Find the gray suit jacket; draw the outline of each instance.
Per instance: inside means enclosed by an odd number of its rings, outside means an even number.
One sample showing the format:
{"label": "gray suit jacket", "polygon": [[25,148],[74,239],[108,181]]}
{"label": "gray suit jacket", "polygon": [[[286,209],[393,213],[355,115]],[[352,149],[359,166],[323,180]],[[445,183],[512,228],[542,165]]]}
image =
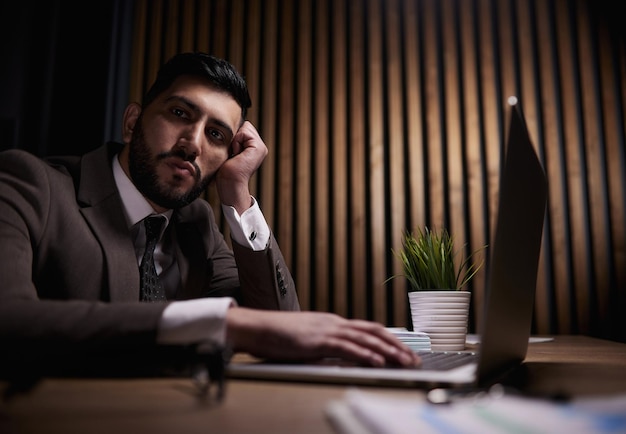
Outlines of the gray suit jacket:
{"label": "gray suit jacket", "polygon": [[[139,303],[139,274],[133,245],[124,217],[122,203],[114,182],[111,166],[112,157],[122,148],[119,144],[110,143],[81,157],[52,158],[45,162],[23,151],[13,150],[0,153],[0,343],[14,345],[40,345],[58,348],[68,344],[98,348],[116,347],[149,348],[155,345],[157,324],[166,304]],[[298,310],[299,306],[293,281],[273,235],[266,250],[258,252],[234,244],[231,252],[215,222],[211,207],[206,201],[199,199],[175,212],[169,227],[177,241],[176,260],[180,270],[181,286],[175,298],[182,299],[216,296],[234,296],[243,306],[280,310]]]}

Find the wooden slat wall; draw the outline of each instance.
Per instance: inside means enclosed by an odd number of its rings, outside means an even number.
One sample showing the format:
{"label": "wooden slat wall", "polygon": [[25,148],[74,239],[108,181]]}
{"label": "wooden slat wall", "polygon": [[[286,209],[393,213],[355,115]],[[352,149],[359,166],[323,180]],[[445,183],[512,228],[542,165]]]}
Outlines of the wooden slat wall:
{"label": "wooden slat wall", "polygon": [[[497,190],[501,149],[507,128],[506,97],[517,94],[522,103],[531,135],[549,176],[549,206],[544,233],[537,292],[534,333],[583,333],[626,341],[626,173],[625,134],[626,72],[624,36],[609,1],[570,0],[137,0],[130,99],[139,100],[160,64],[176,52],[201,49],[232,61],[248,79],[254,106],[249,117],[263,136],[271,152],[251,186],[285,254],[297,283],[302,307],[380,321],[388,325],[409,325],[404,279],[384,280],[401,271],[392,250],[400,248],[401,231],[423,225],[448,228],[468,253],[490,242]],[[481,314],[485,269],[474,279],[471,330],[476,330]],[[206,195],[219,212],[217,195],[210,189]]]}

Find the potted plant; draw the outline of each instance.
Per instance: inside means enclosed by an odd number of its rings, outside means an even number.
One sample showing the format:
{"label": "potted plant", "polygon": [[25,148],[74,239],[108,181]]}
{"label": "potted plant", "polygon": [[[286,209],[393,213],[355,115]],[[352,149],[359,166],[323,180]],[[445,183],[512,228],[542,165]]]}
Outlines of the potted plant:
{"label": "potted plant", "polygon": [[402,263],[403,275],[409,282],[408,297],[414,331],[423,331],[430,336],[432,350],[462,350],[465,346],[471,294],[467,289],[467,285],[483,265],[474,261],[475,252],[466,256],[454,247],[454,239],[446,229],[434,230],[425,227],[413,232],[405,231],[402,240],[402,249],[393,252]]}

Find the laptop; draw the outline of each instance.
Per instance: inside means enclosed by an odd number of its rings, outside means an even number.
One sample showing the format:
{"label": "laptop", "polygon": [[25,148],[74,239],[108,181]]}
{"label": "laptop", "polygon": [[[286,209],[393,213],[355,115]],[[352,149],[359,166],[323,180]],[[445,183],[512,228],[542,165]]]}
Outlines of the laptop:
{"label": "laptop", "polygon": [[457,367],[441,369],[426,362],[419,368],[366,367],[333,360],[324,360],[319,363],[287,363],[266,361],[250,362],[231,362],[226,369],[229,378],[329,383],[353,385],[400,386],[428,388],[442,387],[451,388],[485,387],[500,381],[525,360],[531,330],[538,266],[547,196],[547,183],[544,171],[531,142],[520,105],[516,97],[509,97],[508,102],[509,128],[501,165],[497,217],[493,241],[490,248],[491,258],[486,283],[484,316],[481,324],[479,349],[475,352],[466,351],[442,354],[431,352],[427,357],[446,358],[451,355],[465,360]]}

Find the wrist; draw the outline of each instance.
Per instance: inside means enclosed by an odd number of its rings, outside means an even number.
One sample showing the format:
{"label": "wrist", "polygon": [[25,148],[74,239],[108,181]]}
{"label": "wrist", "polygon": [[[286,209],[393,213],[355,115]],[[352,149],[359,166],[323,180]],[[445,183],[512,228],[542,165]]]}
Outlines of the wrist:
{"label": "wrist", "polygon": [[247,185],[243,186],[235,186],[231,185],[227,187],[222,187],[218,186],[218,192],[222,205],[234,207],[240,216],[255,203],[254,202]]}

